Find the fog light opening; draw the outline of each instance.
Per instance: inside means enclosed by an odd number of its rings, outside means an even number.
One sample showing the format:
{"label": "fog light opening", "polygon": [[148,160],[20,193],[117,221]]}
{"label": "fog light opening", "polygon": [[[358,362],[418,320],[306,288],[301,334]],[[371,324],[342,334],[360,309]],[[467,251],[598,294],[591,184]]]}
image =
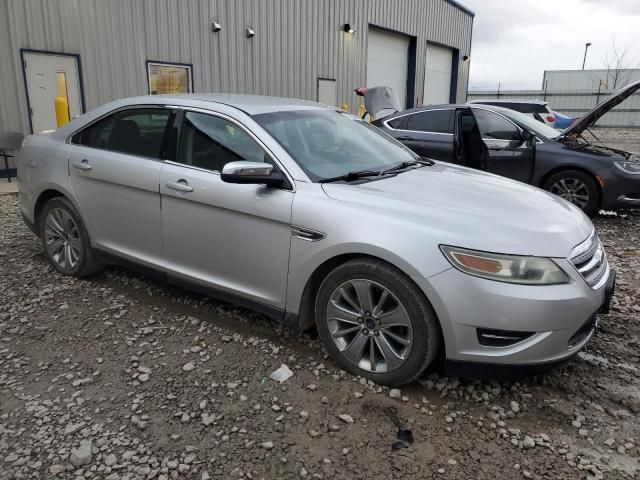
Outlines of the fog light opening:
{"label": "fog light opening", "polygon": [[536,332],[528,332],[514,331],[477,328],[477,335],[479,343],[484,346],[495,347],[506,347],[514,345],[527,339],[534,335]]}

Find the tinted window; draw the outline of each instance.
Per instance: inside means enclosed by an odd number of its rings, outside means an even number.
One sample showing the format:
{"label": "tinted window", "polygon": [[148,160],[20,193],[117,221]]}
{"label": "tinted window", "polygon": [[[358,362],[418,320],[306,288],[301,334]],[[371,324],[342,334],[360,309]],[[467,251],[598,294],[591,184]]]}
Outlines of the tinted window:
{"label": "tinted window", "polygon": [[152,158],[160,158],[164,135],[171,111],[167,109],[132,109],[117,113],[111,133],[108,150]]}
{"label": "tinted window", "polygon": [[406,124],[408,117],[406,116],[401,116],[403,117],[396,118],[392,120],[388,121],[388,124],[391,128],[396,129],[406,129]]}
{"label": "tinted window", "polygon": [[548,113],[547,106],[543,104],[538,104],[522,102],[482,102],[482,104],[489,105],[498,106],[506,108],[520,112],[529,114],[534,113]]}
{"label": "tinted window", "polygon": [[72,143],[94,148],[107,149],[115,115],[111,115],[93,124],[81,131],[75,134],[72,139]]}
{"label": "tinted window", "polygon": [[514,124],[502,117],[486,110],[473,109],[474,114],[483,138],[489,139],[510,140],[520,140],[521,138],[520,132]]}
{"label": "tinted window", "polygon": [[215,116],[188,111],[185,115],[180,135],[177,158],[178,162],[214,171],[221,172],[223,167],[226,163],[236,161],[244,161],[263,162],[269,160],[264,151],[246,132],[235,124]]}
{"label": "tinted window", "polygon": [[429,132],[442,133],[451,133],[450,125],[451,121],[452,110],[434,110],[417,113],[409,117],[407,128],[408,130]]}

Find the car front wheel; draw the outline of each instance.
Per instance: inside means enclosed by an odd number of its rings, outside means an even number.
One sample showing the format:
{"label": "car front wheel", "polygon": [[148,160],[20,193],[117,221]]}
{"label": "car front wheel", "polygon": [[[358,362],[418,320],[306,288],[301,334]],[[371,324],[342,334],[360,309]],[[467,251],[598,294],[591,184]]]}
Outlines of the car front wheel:
{"label": "car front wheel", "polygon": [[596,212],[599,202],[599,192],[595,180],[588,174],[584,172],[576,170],[565,170],[554,174],[546,180],[543,186],[544,189],[567,200],[582,209],[587,215],[591,215]]}
{"label": "car front wheel", "polygon": [[363,259],[350,261],[337,267],[326,277],[318,292],[315,309],[317,327],[326,349],[339,366],[350,373],[368,378],[379,384],[388,385],[399,385],[413,381],[434,361],[441,347],[441,333],[433,309],[417,286],[403,274],[391,266],[376,260]]}

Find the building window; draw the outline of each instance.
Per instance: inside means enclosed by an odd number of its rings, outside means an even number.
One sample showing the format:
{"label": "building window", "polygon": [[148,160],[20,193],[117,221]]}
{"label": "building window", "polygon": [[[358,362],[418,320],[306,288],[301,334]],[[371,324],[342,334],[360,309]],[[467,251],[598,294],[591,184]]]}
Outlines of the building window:
{"label": "building window", "polygon": [[149,89],[149,94],[193,93],[192,68],[190,65],[153,62],[147,62],[147,66]]}

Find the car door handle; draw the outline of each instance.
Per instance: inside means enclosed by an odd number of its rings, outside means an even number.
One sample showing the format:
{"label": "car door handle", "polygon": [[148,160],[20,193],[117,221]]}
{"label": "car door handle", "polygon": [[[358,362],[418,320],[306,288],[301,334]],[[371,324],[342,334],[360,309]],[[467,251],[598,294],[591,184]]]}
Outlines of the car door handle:
{"label": "car door handle", "polygon": [[186,180],[181,179],[176,182],[173,182],[169,181],[165,184],[167,188],[177,191],[184,192],[192,192],[194,188],[190,187],[186,181]]}
{"label": "car door handle", "polygon": [[92,167],[85,158],[80,162],[73,162],[72,164],[76,169],[83,170],[87,171],[92,169]]}
{"label": "car door handle", "polygon": [[410,140],[413,138],[409,136],[398,136],[400,137],[395,137],[399,140]]}

